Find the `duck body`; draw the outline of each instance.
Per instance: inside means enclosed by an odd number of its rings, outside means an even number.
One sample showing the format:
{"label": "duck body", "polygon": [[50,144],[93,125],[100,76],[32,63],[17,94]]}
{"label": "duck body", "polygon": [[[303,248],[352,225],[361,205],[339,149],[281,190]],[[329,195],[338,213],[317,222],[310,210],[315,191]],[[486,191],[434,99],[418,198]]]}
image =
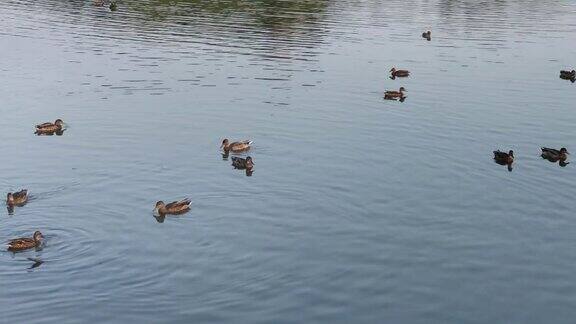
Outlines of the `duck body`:
{"label": "duck body", "polygon": [[560,71],[560,78],[565,80],[569,80],[573,82],[576,80],[576,70],[569,71],[565,71],[564,70]]}
{"label": "duck body", "polygon": [[190,210],[191,200],[187,198],[179,201],[175,201],[168,204],[166,204],[162,201],[158,201],[154,209],[154,213],[160,215],[176,215],[184,213]]}
{"label": "duck body", "polygon": [[504,164],[512,164],[514,160],[514,155],[512,150],[511,149],[508,153],[497,150],[498,151],[493,151],[494,155],[494,160],[499,163]]}
{"label": "duck body", "polygon": [[402,87],[398,90],[400,91],[385,91],[384,98],[387,99],[396,99],[400,98],[400,99],[405,97],[404,94],[405,91],[404,87]]}
{"label": "duck body", "polygon": [[249,171],[253,169],[254,165],[254,164],[251,157],[249,156],[245,158],[236,157],[232,157],[232,166],[237,169],[244,169]]}
{"label": "duck body", "polygon": [[571,78],[576,77],[576,70],[566,71],[568,70],[564,70],[560,71],[560,77]]}
{"label": "duck body", "polygon": [[62,132],[64,128],[64,124],[62,120],[61,119],[57,119],[54,123],[49,122],[41,124],[34,126],[37,128],[36,129],[35,133],[39,135],[44,134],[52,134],[60,132]]}
{"label": "duck body", "polygon": [[251,140],[247,140],[235,142],[230,143],[228,139],[224,139],[221,146],[225,153],[231,152],[235,153],[242,152],[246,151],[250,149],[253,142]]}
{"label": "duck body", "polygon": [[390,71],[391,75],[392,80],[393,79],[397,77],[408,77],[410,73],[408,70],[397,70],[394,68],[393,67]]}
{"label": "duck body", "polygon": [[32,238],[19,238],[9,241],[8,246],[8,250],[13,252],[20,251],[38,247],[42,244],[43,236],[39,231],[35,231]]}
{"label": "duck body", "polygon": [[26,204],[28,200],[28,192],[26,189],[20,190],[22,191],[7,194],[7,199],[6,204],[10,207],[16,206],[20,206]]}
{"label": "duck body", "polygon": [[559,161],[564,161],[567,159],[567,155],[569,154],[566,148],[562,148],[559,150],[550,148],[542,147],[541,149],[542,153],[542,157],[549,160],[554,162]]}

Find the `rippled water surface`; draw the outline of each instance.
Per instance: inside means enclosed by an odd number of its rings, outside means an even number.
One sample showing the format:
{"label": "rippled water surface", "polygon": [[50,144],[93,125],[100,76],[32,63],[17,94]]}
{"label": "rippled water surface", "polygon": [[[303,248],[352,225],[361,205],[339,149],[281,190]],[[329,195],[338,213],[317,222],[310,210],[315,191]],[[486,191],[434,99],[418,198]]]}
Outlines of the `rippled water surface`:
{"label": "rippled water surface", "polygon": [[[47,239],[44,248],[21,253],[0,252],[0,311],[3,321],[19,323],[137,322],[337,323],[572,323],[576,317],[576,189],[576,165],[559,166],[539,158],[541,145],[576,151],[576,83],[559,79],[559,70],[576,67],[576,1],[447,1],[280,1],[120,0],[116,12],[87,0],[5,0],[0,7],[0,194],[27,187],[33,196],[26,206],[0,213],[0,242],[41,230]],[[254,173],[249,177],[221,155],[218,148],[223,138],[253,140]],[[155,219],[151,212],[157,200],[170,201],[191,196],[193,209],[185,215]],[[69,126],[62,136],[34,136],[34,124],[62,118]],[[494,149],[515,150],[516,161],[511,172],[491,160]],[[382,100],[384,90],[408,89],[405,102]],[[392,66],[411,70],[411,78],[391,80],[387,77]],[[424,30],[432,30],[430,42],[420,37]]]}

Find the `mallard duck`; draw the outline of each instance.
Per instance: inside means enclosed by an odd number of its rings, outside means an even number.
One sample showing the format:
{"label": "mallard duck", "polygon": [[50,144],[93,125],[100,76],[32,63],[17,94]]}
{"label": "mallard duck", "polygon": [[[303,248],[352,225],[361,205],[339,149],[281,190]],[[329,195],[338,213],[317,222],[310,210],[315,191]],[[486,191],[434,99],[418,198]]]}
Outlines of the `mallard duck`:
{"label": "mallard duck", "polygon": [[508,164],[512,164],[514,160],[514,155],[512,150],[511,149],[508,153],[498,150],[493,152],[494,154],[494,160],[499,163]]}
{"label": "mallard duck", "polygon": [[408,70],[396,70],[394,67],[390,70],[391,74],[391,78],[393,79],[397,77],[408,77],[410,73]]}
{"label": "mallard duck", "polygon": [[576,77],[576,70],[566,71],[568,70],[563,70],[559,72],[561,77],[569,78]]}
{"label": "mallard duck", "polygon": [[40,231],[35,231],[32,238],[19,238],[9,241],[8,246],[8,250],[11,251],[18,251],[25,250],[33,248],[38,247],[42,244],[42,241],[44,238]]}
{"label": "mallard duck", "polygon": [[64,129],[64,123],[61,119],[57,119],[54,123],[49,122],[37,125],[36,124],[36,129],[35,133],[38,134],[49,134],[53,133],[60,132]]}
{"label": "mallard duck", "polygon": [[542,152],[541,156],[544,158],[554,162],[559,161],[564,161],[567,159],[567,155],[569,154],[566,148],[562,148],[559,150],[554,149],[550,148],[543,147],[541,148]]}
{"label": "mallard duck", "polygon": [[252,170],[254,166],[253,159],[249,156],[245,157],[247,158],[233,157],[232,158],[232,165],[237,169],[241,169]]}
{"label": "mallard duck", "polygon": [[399,91],[385,91],[384,97],[385,99],[389,99],[404,98],[404,92],[406,92],[405,88],[400,86]]}
{"label": "mallard duck", "polygon": [[109,6],[109,9],[112,11],[116,11],[118,8],[117,3],[114,1],[112,1]]}
{"label": "mallard duck", "polygon": [[560,71],[560,78],[562,79],[569,80],[573,82],[576,80],[576,70],[569,71],[565,71],[564,70]]}
{"label": "mallard duck", "polygon": [[180,201],[176,201],[166,204],[162,201],[158,201],[154,209],[154,213],[160,215],[165,215],[170,214],[175,215],[184,213],[190,210],[191,199],[185,199]]}
{"label": "mallard duck", "polygon": [[16,206],[18,206],[26,204],[28,200],[28,192],[26,189],[20,190],[22,191],[7,194],[7,199],[6,204],[11,207]]}
{"label": "mallard duck", "polygon": [[253,142],[249,140],[240,141],[238,142],[234,142],[230,143],[228,139],[224,139],[221,146],[225,153],[232,152],[234,153],[246,151],[250,149]]}
{"label": "mallard duck", "polygon": [[427,32],[422,33],[422,37],[427,39],[429,42],[431,38],[431,31],[427,31]]}

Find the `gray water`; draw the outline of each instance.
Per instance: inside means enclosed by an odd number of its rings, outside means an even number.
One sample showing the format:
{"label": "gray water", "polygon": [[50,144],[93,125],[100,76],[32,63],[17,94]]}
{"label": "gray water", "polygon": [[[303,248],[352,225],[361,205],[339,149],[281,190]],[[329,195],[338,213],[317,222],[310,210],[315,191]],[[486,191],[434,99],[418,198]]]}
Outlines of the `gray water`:
{"label": "gray water", "polygon": [[[559,70],[576,67],[576,1],[401,1],[203,1],[121,0],[115,13],[88,0],[5,0],[0,7],[0,194],[27,187],[33,196],[27,206],[0,213],[0,242],[41,230],[47,238],[43,249],[17,253],[0,251],[0,321],[23,323],[133,322],[338,323],[573,323],[576,316],[576,238],[575,165],[560,166],[538,157],[541,145],[576,151],[576,84],[558,78]],[[253,140],[254,173],[249,177],[222,157],[218,147],[224,138]],[[157,220],[151,213],[156,200],[170,201],[191,196],[193,209],[184,215]],[[34,136],[34,125],[61,117],[69,126],[62,136]],[[492,161],[493,149],[514,150],[516,157],[512,172]],[[408,89],[405,102],[382,100],[384,90]],[[391,67],[411,69],[411,78],[391,80],[387,77]],[[432,30],[432,41],[421,38],[422,31]]]}

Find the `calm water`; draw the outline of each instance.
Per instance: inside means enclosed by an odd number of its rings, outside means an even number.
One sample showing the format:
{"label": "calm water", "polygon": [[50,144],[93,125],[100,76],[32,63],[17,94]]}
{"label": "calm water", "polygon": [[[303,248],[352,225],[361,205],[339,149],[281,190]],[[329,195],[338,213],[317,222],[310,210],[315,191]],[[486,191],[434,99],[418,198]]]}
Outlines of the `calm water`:
{"label": "calm water", "polygon": [[[576,67],[576,1],[347,1],[204,1],[122,0],[116,13],[87,1],[5,0],[0,7],[0,149],[0,194],[27,187],[33,195],[29,204],[10,213],[0,212],[0,242],[40,230],[48,237],[43,250],[20,253],[0,252],[0,311],[3,321],[21,323],[140,322],[331,323],[572,323],[576,317],[576,189],[576,163],[561,167],[539,158],[539,146],[563,147],[576,152],[576,84],[558,79],[558,70]],[[250,178],[224,160],[218,149],[222,138],[254,140],[255,172]],[[156,200],[173,201],[188,196],[194,200],[191,213],[158,221],[151,215]],[[63,136],[36,137],[32,125],[61,117],[70,126]],[[517,161],[512,172],[492,162],[492,149],[514,149]],[[382,92],[403,86],[408,90],[406,102],[383,101]],[[390,80],[387,71],[393,66],[412,70],[411,78]],[[430,43],[419,36],[427,29],[433,30]]]}

